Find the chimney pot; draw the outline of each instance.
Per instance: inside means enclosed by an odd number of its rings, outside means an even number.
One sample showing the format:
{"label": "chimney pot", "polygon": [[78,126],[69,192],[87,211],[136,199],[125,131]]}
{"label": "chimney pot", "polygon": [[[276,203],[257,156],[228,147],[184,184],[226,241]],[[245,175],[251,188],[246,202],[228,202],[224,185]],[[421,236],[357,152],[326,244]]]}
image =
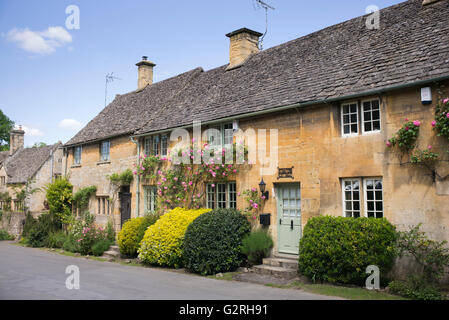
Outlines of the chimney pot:
{"label": "chimney pot", "polygon": [[152,62],[147,60],[149,58],[146,56],[142,56],[142,60],[135,65],[138,66],[138,90],[145,88],[147,85],[151,85],[153,82],[153,68],[157,65]]}
{"label": "chimney pot", "polygon": [[230,62],[227,70],[234,69],[244,64],[245,62],[251,55],[259,52],[259,38],[264,34],[245,28],[240,29],[232,32],[225,35],[230,39]]}

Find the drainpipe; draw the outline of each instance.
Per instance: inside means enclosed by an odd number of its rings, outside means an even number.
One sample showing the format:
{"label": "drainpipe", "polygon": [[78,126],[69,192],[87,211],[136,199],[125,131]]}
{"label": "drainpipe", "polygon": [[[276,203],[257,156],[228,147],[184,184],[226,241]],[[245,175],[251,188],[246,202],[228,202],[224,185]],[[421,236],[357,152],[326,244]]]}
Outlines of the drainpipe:
{"label": "drainpipe", "polygon": [[50,162],[51,166],[50,173],[51,175],[50,180],[52,184],[53,182],[53,171],[54,161],[53,150],[50,151],[50,156],[51,160]]}
{"label": "drainpipe", "polygon": [[[136,180],[136,214],[138,218],[140,215],[140,177],[141,176],[137,175]],[[131,137],[131,141],[137,145],[137,164],[140,165],[140,143],[138,138],[137,140],[133,137]]]}

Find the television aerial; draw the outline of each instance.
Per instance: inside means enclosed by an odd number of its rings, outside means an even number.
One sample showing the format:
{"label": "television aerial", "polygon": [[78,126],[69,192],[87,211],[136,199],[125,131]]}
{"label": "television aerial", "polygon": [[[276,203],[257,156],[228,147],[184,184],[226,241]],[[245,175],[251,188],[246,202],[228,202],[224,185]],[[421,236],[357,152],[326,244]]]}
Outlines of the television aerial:
{"label": "television aerial", "polygon": [[255,9],[259,9],[261,8],[265,9],[266,17],[266,28],[265,32],[262,36],[259,41],[259,46],[260,50],[263,50],[263,41],[268,31],[268,12],[269,10],[273,10],[274,12],[275,8],[274,7],[268,4],[262,0],[253,0],[253,5]]}
{"label": "television aerial", "polygon": [[105,108],[107,104],[107,94],[108,84],[114,81],[115,80],[121,80],[123,79],[114,76],[113,71],[112,73],[106,74],[105,79]]}

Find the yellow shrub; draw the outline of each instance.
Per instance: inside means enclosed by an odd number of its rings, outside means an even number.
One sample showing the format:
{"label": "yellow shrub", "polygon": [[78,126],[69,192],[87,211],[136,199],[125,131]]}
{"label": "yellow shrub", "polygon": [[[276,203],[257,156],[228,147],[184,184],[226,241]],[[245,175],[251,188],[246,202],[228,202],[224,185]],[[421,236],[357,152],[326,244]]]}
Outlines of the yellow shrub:
{"label": "yellow shrub", "polygon": [[121,254],[126,256],[133,257],[137,256],[137,251],[139,247],[141,241],[147,228],[158,220],[159,216],[155,215],[148,215],[144,217],[139,217],[131,219],[125,222],[118,236],[118,243]]}
{"label": "yellow shrub", "polygon": [[150,264],[156,264],[161,266],[180,267],[182,262],[182,245],[187,228],[197,217],[206,212],[210,211],[210,209],[191,210],[182,208],[175,208],[161,217],[158,221],[147,229],[139,248],[139,258],[144,262]]}

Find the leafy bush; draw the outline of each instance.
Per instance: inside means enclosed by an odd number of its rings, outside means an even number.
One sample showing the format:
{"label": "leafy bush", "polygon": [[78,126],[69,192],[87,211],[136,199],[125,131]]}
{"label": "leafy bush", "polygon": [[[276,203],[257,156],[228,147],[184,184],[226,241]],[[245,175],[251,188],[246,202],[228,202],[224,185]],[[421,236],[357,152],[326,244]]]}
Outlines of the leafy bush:
{"label": "leafy bush", "polygon": [[398,255],[401,256],[405,255],[412,256],[417,263],[422,267],[422,272],[421,276],[423,281],[429,284],[437,283],[444,275],[445,271],[445,267],[449,267],[449,250],[446,246],[447,242],[445,241],[440,242],[429,239],[425,234],[426,233],[420,231],[421,223],[419,225],[406,232],[399,232],[397,244]]}
{"label": "leafy bush", "polygon": [[106,227],[106,237],[108,241],[112,244],[115,243],[115,230],[113,224],[111,220],[109,220]]}
{"label": "leafy bush", "polygon": [[30,212],[29,211],[26,215],[25,222],[22,233],[22,238],[28,237],[29,234],[31,229],[36,225],[37,221],[38,220],[34,218]]}
{"label": "leafy bush", "polygon": [[58,179],[51,183],[47,185],[46,190],[46,198],[49,206],[50,212],[58,216],[62,223],[69,223],[72,215],[72,191],[73,187],[65,177],[64,179]]}
{"label": "leafy bush", "polygon": [[161,217],[158,221],[147,229],[144,236],[138,251],[138,257],[144,262],[150,264],[155,264],[163,266],[180,267],[182,263],[182,245],[187,228],[197,217],[206,212],[211,211],[208,209],[191,210],[182,208],[175,208]]}
{"label": "leafy bush", "polygon": [[322,216],[310,219],[304,229],[304,235],[300,241],[299,258],[299,273],[311,279],[336,283],[351,283],[359,285],[363,284],[367,276],[365,272],[368,265],[375,265],[379,267],[381,274],[385,274],[392,268],[396,255],[396,251],[394,247],[397,236],[394,226],[385,219],[363,218],[351,218]]}
{"label": "leafy bush", "polygon": [[430,285],[424,281],[419,277],[413,277],[409,277],[407,281],[393,281],[387,286],[390,292],[404,297],[416,300],[446,300],[446,298],[434,285]]}
{"label": "leafy bush", "polygon": [[56,232],[61,230],[61,224],[58,218],[54,214],[50,213],[45,213],[40,215],[36,222],[33,223],[31,228],[27,232],[26,237],[30,246],[35,247],[41,247],[45,246],[48,237],[52,232]]}
{"label": "leafy bush", "polygon": [[79,246],[75,239],[73,235],[69,234],[66,238],[66,239],[63,245],[63,249],[66,251],[75,253],[78,252],[79,252]]}
{"label": "leafy bush", "polygon": [[79,253],[83,255],[93,255],[93,247],[99,242],[106,240],[110,244],[109,240],[107,240],[107,235],[105,231],[102,227],[90,226],[83,228],[82,232],[75,239],[78,244]]}
{"label": "leafy bush", "polygon": [[63,248],[63,246],[66,240],[67,236],[63,231],[59,231],[57,232],[53,232],[49,233],[44,242],[44,246],[50,248]]}
{"label": "leafy bush", "polygon": [[92,254],[95,256],[99,256],[103,255],[104,252],[108,250],[111,244],[111,242],[107,239],[102,239],[95,243],[92,247]]}
{"label": "leafy bush", "polygon": [[251,231],[250,223],[238,210],[232,209],[218,209],[211,212],[205,213],[193,221],[186,231],[183,248],[184,263],[185,267],[191,271],[205,275],[232,271],[239,267],[244,259],[244,255],[241,252],[242,239]]}
{"label": "leafy bush", "polygon": [[0,229],[0,241],[7,240],[13,240],[16,238],[13,235],[9,234],[6,230]]}
{"label": "leafy bush", "polygon": [[268,256],[270,250],[274,245],[273,241],[271,237],[268,233],[263,230],[254,231],[243,239],[242,251],[247,257],[249,263],[253,265],[261,264],[263,259]]}
{"label": "leafy bush", "polygon": [[79,210],[83,211],[87,209],[89,202],[90,197],[94,194],[95,194],[97,190],[97,186],[87,186],[89,187],[82,188],[77,191],[73,196],[73,202]]}
{"label": "leafy bush", "polygon": [[133,257],[137,256],[137,251],[139,247],[140,243],[144,236],[146,230],[158,220],[160,216],[151,214],[143,217],[134,218],[129,220],[123,225],[122,229],[118,235],[118,243],[120,250],[121,254],[126,256]]}

